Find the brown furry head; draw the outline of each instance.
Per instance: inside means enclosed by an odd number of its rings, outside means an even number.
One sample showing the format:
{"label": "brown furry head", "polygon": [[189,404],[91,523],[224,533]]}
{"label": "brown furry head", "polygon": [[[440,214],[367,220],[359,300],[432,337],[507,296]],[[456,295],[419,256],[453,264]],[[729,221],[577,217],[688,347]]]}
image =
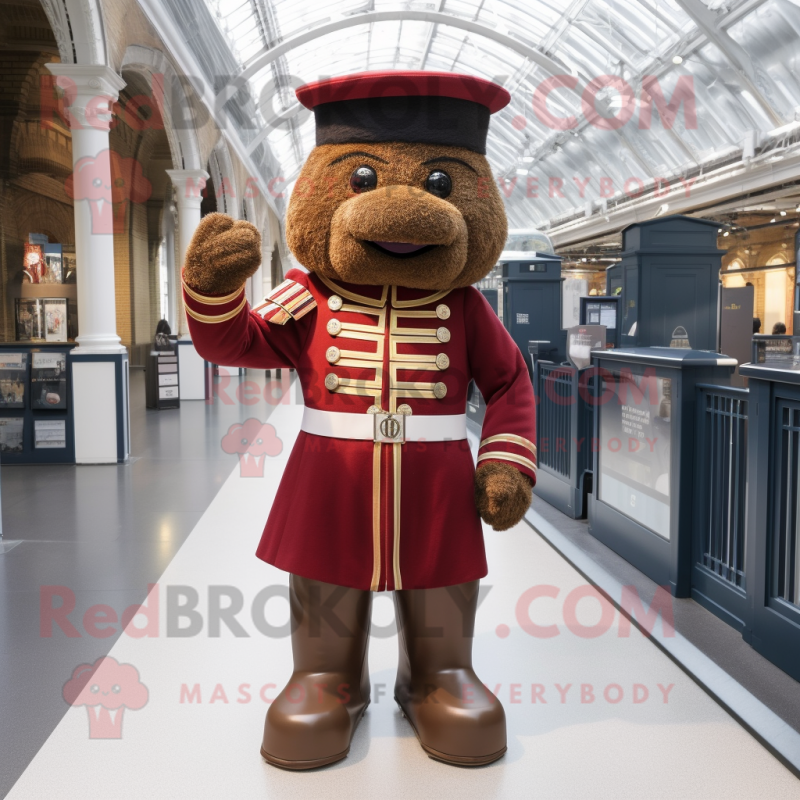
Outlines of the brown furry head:
{"label": "brown furry head", "polygon": [[532,486],[529,478],[510,465],[497,462],[489,462],[478,466],[475,476],[475,498],[478,511],[481,517],[497,531],[510,529],[520,522],[531,503],[532,495]]}
{"label": "brown furry head", "polygon": [[184,271],[184,279],[189,286],[198,291],[209,294],[226,294],[241,288],[246,279],[256,271],[261,261],[261,239],[259,231],[249,222],[234,219],[222,213],[210,213],[201,220],[186,251]]}
{"label": "brown furry head", "polygon": [[[299,176],[288,207],[286,226],[287,241],[294,255],[308,269],[334,279],[359,284],[391,284],[414,288],[440,290],[469,286],[487,274],[495,264],[506,240],[507,225],[503,204],[486,158],[466,148],[402,143],[323,144],[312,151]],[[367,165],[378,175],[375,187],[356,194],[349,181],[356,168]],[[426,190],[426,179],[435,170],[447,172],[453,186],[450,194],[442,198]],[[373,245],[376,241],[428,246],[423,250],[401,258]]]}

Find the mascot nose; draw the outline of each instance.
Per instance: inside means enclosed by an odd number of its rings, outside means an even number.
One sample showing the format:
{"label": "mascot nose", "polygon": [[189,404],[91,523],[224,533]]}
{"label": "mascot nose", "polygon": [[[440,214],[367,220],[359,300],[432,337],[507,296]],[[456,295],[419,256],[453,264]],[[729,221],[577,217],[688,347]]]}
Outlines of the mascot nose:
{"label": "mascot nose", "polygon": [[355,238],[361,241],[410,243],[420,245],[450,245],[466,233],[466,222],[457,208],[452,204],[418,188],[405,185],[395,185],[372,190],[356,196],[344,204],[342,221],[347,231]]}

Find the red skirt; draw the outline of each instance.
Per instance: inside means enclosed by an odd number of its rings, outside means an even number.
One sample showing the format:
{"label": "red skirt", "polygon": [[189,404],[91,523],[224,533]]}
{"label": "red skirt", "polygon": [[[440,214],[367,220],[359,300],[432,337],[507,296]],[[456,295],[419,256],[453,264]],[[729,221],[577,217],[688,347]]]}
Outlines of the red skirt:
{"label": "red skirt", "polygon": [[[409,442],[403,445],[382,445],[376,462],[373,442],[328,438],[301,432],[290,456],[257,551],[258,557],[282,570],[316,580],[363,590],[380,590],[434,588],[476,580],[488,574],[481,522],[474,503],[474,464],[467,440],[440,442]],[[399,491],[399,503],[395,503],[395,491]]]}

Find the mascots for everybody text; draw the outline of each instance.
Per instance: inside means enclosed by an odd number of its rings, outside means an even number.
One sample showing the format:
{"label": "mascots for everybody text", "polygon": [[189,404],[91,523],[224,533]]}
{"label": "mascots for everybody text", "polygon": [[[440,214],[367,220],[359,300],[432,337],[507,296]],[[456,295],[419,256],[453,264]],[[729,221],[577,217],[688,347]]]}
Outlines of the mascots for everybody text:
{"label": "mascots for everybody text", "polygon": [[[307,85],[296,91],[301,103],[315,112],[316,145],[300,173],[288,208],[285,231],[290,249],[307,271],[293,269],[258,308],[249,309],[242,286],[261,261],[259,233],[251,224],[214,213],[203,219],[186,254],[184,298],[193,341],[201,356],[214,363],[263,369],[290,367],[297,370],[305,401],[302,429],[288,463],[257,552],[260,558],[290,573],[294,674],[268,710],[261,753],[271,764],[292,769],[316,768],[343,759],[371,697],[367,656],[372,592],[393,590],[399,631],[399,664],[394,696],[428,756],[466,767],[491,763],[506,752],[505,711],[472,670],[472,640],[480,579],[488,573],[480,517],[498,531],[517,525],[529,505],[536,471],[533,391],[523,357],[474,283],[492,270],[508,233],[503,206],[484,153],[490,115],[508,104],[508,92],[491,82],[453,73],[391,72],[360,74]],[[476,467],[466,440],[466,392],[474,379],[488,405]]]}

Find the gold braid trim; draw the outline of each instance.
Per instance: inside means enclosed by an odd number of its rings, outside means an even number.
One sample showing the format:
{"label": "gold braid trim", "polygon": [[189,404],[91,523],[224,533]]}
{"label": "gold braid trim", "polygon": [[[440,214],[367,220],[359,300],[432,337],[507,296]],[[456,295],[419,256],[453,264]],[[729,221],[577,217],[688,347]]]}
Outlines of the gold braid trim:
{"label": "gold braid trim", "polygon": [[500,460],[506,460],[526,467],[536,474],[537,468],[535,464],[530,460],[524,457],[509,453],[498,451],[481,454],[477,460],[479,462],[485,459]]}
{"label": "gold braid trim", "polygon": [[199,302],[210,305],[221,305],[233,301],[245,287],[241,287],[235,291],[225,296],[219,297],[206,296],[197,292],[189,287],[185,280],[182,280],[183,287],[188,296]]}
{"label": "gold braid trim", "polygon": [[209,324],[213,324],[225,322],[238,315],[247,303],[246,295],[236,308],[223,314],[217,315],[207,315],[196,312],[189,308],[188,305],[184,304],[185,310],[189,316],[198,321]]}
{"label": "gold braid trim", "polygon": [[513,434],[499,434],[483,439],[480,443],[479,448],[491,443],[498,442],[503,442],[515,444],[526,448],[532,452],[535,458],[537,451],[536,446],[529,440],[523,437]]}

